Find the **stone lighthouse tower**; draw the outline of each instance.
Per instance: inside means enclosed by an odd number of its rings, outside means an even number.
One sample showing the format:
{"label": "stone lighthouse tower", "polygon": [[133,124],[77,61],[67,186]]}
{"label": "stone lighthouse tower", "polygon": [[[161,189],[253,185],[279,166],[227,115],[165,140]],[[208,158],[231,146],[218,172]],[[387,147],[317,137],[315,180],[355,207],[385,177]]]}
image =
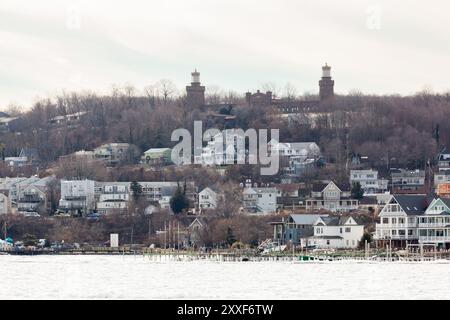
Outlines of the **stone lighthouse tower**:
{"label": "stone lighthouse tower", "polygon": [[187,106],[194,108],[196,108],[205,105],[205,87],[201,86],[200,79],[200,74],[196,69],[195,71],[191,73],[192,78],[191,83],[191,85],[186,87],[187,98],[186,103],[187,101]]}
{"label": "stone lighthouse tower", "polygon": [[320,100],[323,101],[334,97],[334,80],[332,80],[331,75],[331,67],[326,64],[322,68],[322,77],[319,83],[320,90],[319,94],[320,96]]}

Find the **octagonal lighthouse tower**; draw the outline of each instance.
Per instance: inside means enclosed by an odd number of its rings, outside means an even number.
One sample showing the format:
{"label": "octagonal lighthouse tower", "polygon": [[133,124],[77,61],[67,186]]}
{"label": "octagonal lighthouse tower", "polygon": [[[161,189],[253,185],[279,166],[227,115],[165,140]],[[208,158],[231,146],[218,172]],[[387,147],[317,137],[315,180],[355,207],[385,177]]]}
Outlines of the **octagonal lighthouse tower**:
{"label": "octagonal lighthouse tower", "polygon": [[320,91],[319,89],[320,101],[327,100],[334,97],[334,80],[332,80],[331,75],[331,67],[326,64],[322,68],[322,77],[320,81],[319,80],[319,85]]}
{"label": "octagonal lighthouse tower", "polygon": [[194,108],[200,107],[204,105],[205,105],[205,87],[201,85],[200,78],[200,74],[196,69],[195,71],[191,73],[191,84],[190,86],[186,86],[186,90],[187,96],[186,98],[187,106]]}

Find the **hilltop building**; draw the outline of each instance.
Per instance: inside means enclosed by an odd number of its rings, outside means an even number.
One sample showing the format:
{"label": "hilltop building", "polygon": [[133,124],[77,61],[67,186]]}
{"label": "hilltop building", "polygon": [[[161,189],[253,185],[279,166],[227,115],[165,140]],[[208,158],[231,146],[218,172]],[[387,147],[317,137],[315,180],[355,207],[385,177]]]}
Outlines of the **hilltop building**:
{"label": "hilltop building", "polygon": [[200,80],[200,73],[196,70],[190,74],[192,77],[191,84],[192,85],[186,86],[186,94],[187,92],[186,102],[187,106],[191,108],[196,108],[201,107],[205,105],[205,86],[202,86]]}
{"label": "hilltop building", "polygon": [[334,97],[334,80],[332,80],[331,75],[331,67],[326,64],[322,68],[322,78],[319,82],[319,96],[321,101],[323,101],[331,99]]}
{"label": "hilltop building", "polygon": [[260,92],[259,89],[256,93],[246,92],[246,101],[248,106],[256,106],[258,107],[271,106],[275,107],[278,112],[284,114],[293,114],[301,112],[316,112],[322,104],[334,98],[334,81],[331,76],[331,66],[326,64],[322,68],[322,77],[319,83],[319,99],[300,100],[296,99],[279,99],[274,97],[272,92],[268,91],[265,93]]}

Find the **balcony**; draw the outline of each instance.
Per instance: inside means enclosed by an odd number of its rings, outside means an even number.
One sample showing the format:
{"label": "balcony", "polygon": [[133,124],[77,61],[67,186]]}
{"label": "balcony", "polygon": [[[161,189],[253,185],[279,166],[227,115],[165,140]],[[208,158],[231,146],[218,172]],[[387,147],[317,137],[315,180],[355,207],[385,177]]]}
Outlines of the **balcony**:
{"label": "balcony", "polygon": [[450,236],[419,236],[419,241],[422,242],[450,242]]}
{"label": "balcony", "polygon": [[450,223],[419,223],[418,228],[442,228],[449,227],[450,225]]}
{"label": "balcony", "polygon": [[417,224],[410,224],[406,223],[402,224],[381,224],[377,223],[376,225],[376,229],[404,229],[413,228],[417,228]]}
{"label": "balcony", "polygon": [[124,195],[129,194],[128,190],[107,190],[109,191],[105,191],[101,192],[102,194],[113,195],[113,194]]}
{"label": "balcony", "polygon": [[415,240],[419,238],[415,235],[380,235],[376,234],[374,238],[377,240]]}
{"label": "balcony", "polygon": [[64,198],[63,199],[67,201],[82,201],[86,200],[86,196],[79,195],[77,196],[74,195],[70,196],[64,196]]}
{"label": "balcony", "polygon": [[39,203],[44,201],[43,199],[36,197],[28,197],[24,198],[20,198],[18,199],[18,203]]}

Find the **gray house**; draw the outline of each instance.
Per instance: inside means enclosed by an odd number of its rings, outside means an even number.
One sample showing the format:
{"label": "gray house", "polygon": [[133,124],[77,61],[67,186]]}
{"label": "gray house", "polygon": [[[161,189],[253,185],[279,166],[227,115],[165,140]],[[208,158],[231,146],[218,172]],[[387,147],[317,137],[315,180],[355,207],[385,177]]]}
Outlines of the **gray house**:
{"label": "gray house", "polygon": [[274,241],[282,244],[289,243],[300,244],[300,239],[310,237],[314,235],[314,225],[320,218],[324,217],[328,217],[328,215],[312,214],[291,214],[284,221],[284,219],[280,222],[274,222],[270,223],[274,226]]}

